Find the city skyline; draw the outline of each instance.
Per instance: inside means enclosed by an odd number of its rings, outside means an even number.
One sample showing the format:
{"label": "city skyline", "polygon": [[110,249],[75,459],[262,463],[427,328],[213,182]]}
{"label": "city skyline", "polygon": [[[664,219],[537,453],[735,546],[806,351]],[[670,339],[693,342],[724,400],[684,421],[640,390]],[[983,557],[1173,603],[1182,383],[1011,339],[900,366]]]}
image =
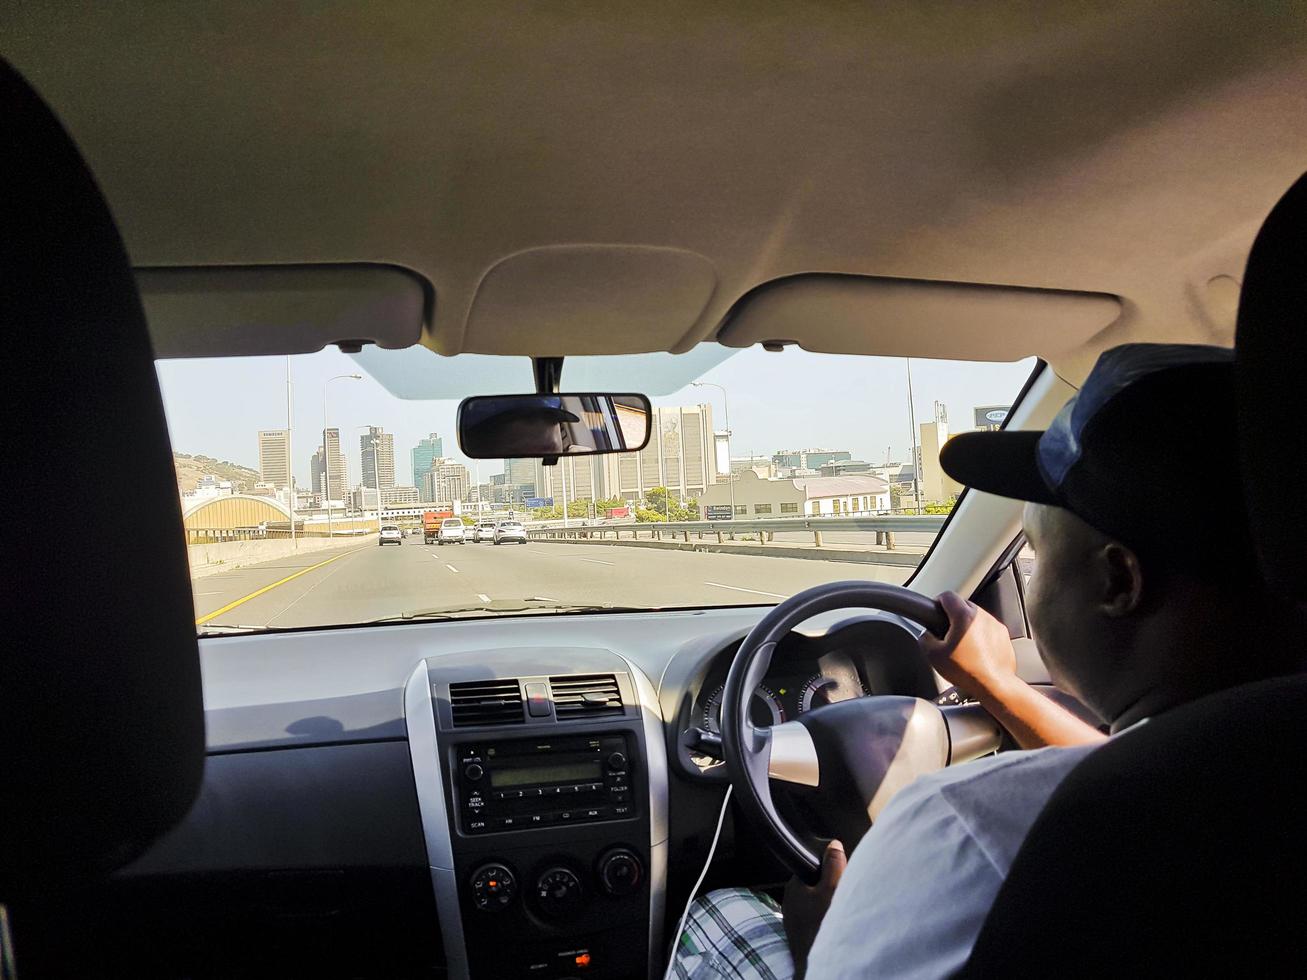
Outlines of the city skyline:
{"label": "city skyline", "polygon": [[[819,355],[793,349],[777,354],[753,348],[734,353],[706,371],[701,378],[726,387],[732,431],[730,457],[766,456],[794,447],[832,447],[874,464],[912,459],[904,359],[841,355]],[[422,439],[439,438],[444,457],[464,464],[484,482],[503,468],[500,460],[474,461],[459,453],[454,435],[458,397],[411,401],[393,396],[371,377],[333,385],[324,400],[325,380],[360,366],[353,358],[330,349],[291,358],[294,381],[293,468],[297,487],[312,488],[311,456],[322,440],[324,415],[341,438],[373,425],[394,436],[395,486],[415,486],[412,451]],[[258,469],[258,431],[286,428],[285,358],[223,358],[157,362],[174,447],[180,452],[201,453]],[[1033,360],[1006,363],[912,360],[917,422],[932,420],[936,400],[948,405],[951,417],[969,422],[974,408],[1011,403],[1033,368]],[[715,429],[725,429],[720,391],[686,386],[650,397],[655,406],[712,405]],[[450,373],[450,364],[464,359],[494,361],[529,377],[526,359],[467,356],[448,360],[432,356],[432,369]],[[359,450],[352,448],[347,464],[349,489],[358,484],[364,465]],[[444,379],[441,394],[474,394]],[[501,381],[501,391],[521,386]],[[338,473],[331,473],[335,491]]]}

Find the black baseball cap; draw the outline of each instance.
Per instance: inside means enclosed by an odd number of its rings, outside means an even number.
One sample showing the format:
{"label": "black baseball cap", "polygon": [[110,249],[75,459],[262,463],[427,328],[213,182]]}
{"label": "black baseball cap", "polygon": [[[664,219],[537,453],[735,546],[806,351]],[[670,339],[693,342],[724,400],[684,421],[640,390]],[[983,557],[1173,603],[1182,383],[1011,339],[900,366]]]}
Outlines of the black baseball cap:
{"label": "black baseball cap", "polygon": [[1233,350],[1210,345],[1142,344],[1121,345],[1102,353],[1083,385],[1045,431],[968,432],[950,439],[940,451],[940,465],[949,476],[968,487],[1006,497],[1064,508],[1136,552],[1188,569],[1220,571],[1253,559],[1239,473]]}

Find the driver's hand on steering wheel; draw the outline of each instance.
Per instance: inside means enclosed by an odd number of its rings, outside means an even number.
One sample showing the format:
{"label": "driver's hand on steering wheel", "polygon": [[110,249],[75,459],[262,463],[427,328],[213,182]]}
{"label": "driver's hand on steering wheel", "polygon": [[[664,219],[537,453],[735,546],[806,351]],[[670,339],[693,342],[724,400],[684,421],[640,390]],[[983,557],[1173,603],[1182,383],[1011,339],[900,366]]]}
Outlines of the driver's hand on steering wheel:
{"label": "driver's hand on steering wheel", "polygon": [[944,592],[937,597],[949,621],[948,631],[942,639],[925,630],[920,639],[920,647],[932,668],[967,697],[984,702],[1017,678],[1016,654],[1007,627],[987,612],[954,592]]}
{"label": "driver's hand on steering wheel", "polygon": [[783,901],[783,922],[795,968],[795,978],[804,976],[808,956],[822,921],[831,902],[836,887],[847,866],[847,858],[842,843],[833,839],[827,846],[822,859],[820,880],[813,886],[807,886],[798,877],[792,877],[786,886]]}

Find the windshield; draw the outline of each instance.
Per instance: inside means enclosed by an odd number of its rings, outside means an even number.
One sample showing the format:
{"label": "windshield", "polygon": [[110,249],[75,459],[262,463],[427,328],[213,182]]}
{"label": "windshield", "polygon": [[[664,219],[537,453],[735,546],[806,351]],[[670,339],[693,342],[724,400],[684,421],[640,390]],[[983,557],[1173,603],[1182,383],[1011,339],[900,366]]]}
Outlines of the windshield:
{"label": "windshield", "polygon": [[[961,491],[938,467],[939,448],[952,433],[1000,425],[1035,362],[985,363],[741,350],[703,345],[687,354],[567,359],[563,388],[646,392],[655,406],[650,443],[638,452],[564,460],[554,467],[533,459],[472,460],[462,456],[453,433],[458,400],[467,395],[532,389],[530,360],[466,355],[443,359],[422,348],[346,355],[334,349],[296,357],[172,360],[157,365],[171,429],[199,632],[298,628],[427,618],[768,604],[822,582],[859,578],[903,584],[921,561]],[[374,547],[391,528],[400,530],[398,547]],[[468,531],[455,542],[440,539],[455,527]],[[496,529],[496,535],[472,535],[478,525]]]}

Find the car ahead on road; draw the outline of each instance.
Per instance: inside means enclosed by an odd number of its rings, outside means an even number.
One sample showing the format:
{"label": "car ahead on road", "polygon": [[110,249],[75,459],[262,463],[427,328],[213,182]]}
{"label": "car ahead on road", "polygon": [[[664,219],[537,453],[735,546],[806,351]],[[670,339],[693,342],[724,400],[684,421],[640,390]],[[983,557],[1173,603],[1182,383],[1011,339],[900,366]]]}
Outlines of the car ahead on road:
{"label": "car ahead on road", "polygon": [[466,543],[466,530],[461,518],[447,518],[442,521],[436,536],[436,544],[440,545],[456,543],[461,544]]}
{"label": "car ahead on road", "polygon": [[476,525],[472,532],[473,539],[475,543],[479,543],[493,539],[496,527],[496,523],[492,521],[482,521]]}
{"label": "car ahead on road", "polygon": [[384,525],[380,528],[378,545],[381,546],[391,543],[398,545],[402,545],[402,541],[403,533],[399,527],[395,525]]}
{"label": "car ahead on road", "polygon": [[528,539],[524,525],[516,521],[504,521],[496,526],[493,533],[493,543],[497,545],[507,542],[514,542],[526,544]]}

